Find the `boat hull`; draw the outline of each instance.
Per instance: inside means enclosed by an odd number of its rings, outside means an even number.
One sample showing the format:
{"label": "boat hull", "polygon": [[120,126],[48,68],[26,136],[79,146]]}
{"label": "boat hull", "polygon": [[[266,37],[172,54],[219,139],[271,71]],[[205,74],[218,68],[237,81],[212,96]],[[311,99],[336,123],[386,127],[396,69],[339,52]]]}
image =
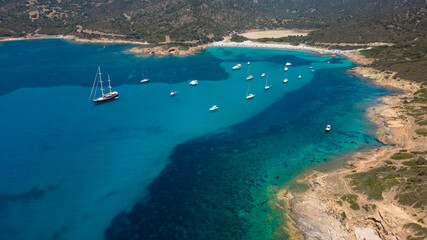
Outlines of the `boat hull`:
{"label": "boat hull", "polygon": [[105,94],[105,95],[99,98],[93,100],[93,102],[97,104],[107,102],[113,100],[115,100],[119,98],[119,96],[118,92],[113,92],[111,93]]}

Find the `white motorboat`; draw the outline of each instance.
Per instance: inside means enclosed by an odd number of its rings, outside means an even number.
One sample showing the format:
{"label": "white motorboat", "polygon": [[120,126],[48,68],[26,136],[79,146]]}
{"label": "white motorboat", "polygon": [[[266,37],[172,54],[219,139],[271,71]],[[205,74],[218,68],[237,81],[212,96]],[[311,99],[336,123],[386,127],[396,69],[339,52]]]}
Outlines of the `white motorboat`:
{"label": "white motorboat", "polygon": [[313,72],[314,72],[314,70],[310,70]]}
{"label": "white motorboat", "polygon": [[288,67],[286,67],[285,66],[284,71],[288,71]]}
{"label": "white motorboat", "polygon": [[310,69],[314,68],[312,67],[314,66],[310,66]]}
{"label": "white motorboat", "polygon": [[299,74],[298,79],[301,79],[303,77],[300,75]]}
{"label": "white motorboat", "polygon": [[196,80],[192,80],[192,82],[191,80],[189,84],[192,86],[194,86],[198,85],[198,81]]}
{"label": "white motorboat", "polygon": [[170,96],[174,96],[177,92],[175,91],[171,91],[170,94]]}
{"label": "white motorboat", "polygon": [[250,65],[250,62],[246,63],[249,65]]}
{"label": "white motorboat", "polygon": [[210,108],[209,109],[210,111],[214,111],[218,109],[219,108],[215,105],[214,105]]}
{"label": "white motorboat", "polygon": [[286,77],[283,82],[286,83],[288,82],[288,79]]}
{"label": "white motorboat", "polygon": [[329,132],[331,129],[331,125],[327,125],[325,129],[326,132]]}
{"label": "white motorboat", "polygon": [[249,75],[246,79],[247,80],[252,80],[253,79],[253,75]]}
{"label": "white motorboat", "polygon": [[147,77],[146,79],[143,79],[139,82],[143,83],[145,83],[149,82],[149,80]]}
{"label": "white motorboat", "polygon": [[292,63],[288,62],[287,61],[286,66],[292,66]]}
{"label": "white motorboat", "polygon": [[265,77],[265,75],[267,74],[263,73],[262,72],[261,77]]}
{"label": "white motorboat", "polygon": [[246,99],[251,99],[256,95],[252,94],[250,94],[246,96]]}
{"label": "white motorboat", "polygon": [[233,65],[232,70],[237,70],[241,69],[241,64],[238,64],[234,66]]}

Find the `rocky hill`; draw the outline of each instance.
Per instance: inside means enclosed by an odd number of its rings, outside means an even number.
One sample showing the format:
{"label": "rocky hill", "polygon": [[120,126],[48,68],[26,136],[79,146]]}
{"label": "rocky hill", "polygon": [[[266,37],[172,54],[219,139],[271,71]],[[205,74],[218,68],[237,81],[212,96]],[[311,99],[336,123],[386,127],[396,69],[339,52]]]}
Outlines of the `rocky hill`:
{"label": "rocky hill", "polygon": [[232,31],[241,31],[254,28],[276,28],[280,27],[317,28],[324,28],[344,23],[360,21],[382,15],[392,14],[405,9],[426,6],[425,0],[287,0],[12,0],[0,0],[0,36],[24,36],[30,33],[55,34],[71,34],[86,38],[102,36],[159,42],[167,40],[178,41],[200,40],[205,41],[215,40]]}

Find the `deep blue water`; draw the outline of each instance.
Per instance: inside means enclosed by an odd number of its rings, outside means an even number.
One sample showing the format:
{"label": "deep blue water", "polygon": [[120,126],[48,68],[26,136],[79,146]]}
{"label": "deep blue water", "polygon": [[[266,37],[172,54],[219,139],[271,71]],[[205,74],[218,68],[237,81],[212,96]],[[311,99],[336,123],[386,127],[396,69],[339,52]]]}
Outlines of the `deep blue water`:
{"label": "deep blue water", "polygon": [[[197,55],[184,58],[143,58],[122,52],[132,46],[79,44],[58,40],[43,40],[0,43],[0,110],[2,114],[0,121],[2,137],[0,141],[0,239],[261,239],[286,238],[286,233],[278,229],[283,220],[272,204],[277,187],[281,187],[305,169],[328,161],[347,152],[380,145],[370,134],[373,128],[364,117],[366,108],[375,103],[375,99],[387,92],[372,86],[369,82],[346,73],[353,63],[339,57],[328,64],[329,57],[294,51],[255,49],[210,48]],[[87,101],[97,65],[102,67],[103,72],[111,74],[114,89],[120,92],[119,100],[96,106]],[[264,91],[265,79],[259,77],[265,71],[272,86],[269,91]],[[244,69],[232,72],[230,67],[241,62]],[[151,83],[141,86],[138,81],[144,77],[151,78]],[[199,79],[199,86],[191,87],[187,84],[190,79]],[[294,65],[286,73],[282,70],[288,60]],[[244,98],[248,90],[256,95],[251,101]],[[333,125],[333,131],[328,134],[324,132],[325,124]],[[254,74],[255,80],[245,81],[246,74]],[[213,113],[208,110],[214,104],[218,105],[218,111]],[[179,91],[175,97],[168,96],[171,90]],[[290,80],[286,85],[282,82],[285,77]],[[308,66],[313,66],[316,71],[312,73]]]}

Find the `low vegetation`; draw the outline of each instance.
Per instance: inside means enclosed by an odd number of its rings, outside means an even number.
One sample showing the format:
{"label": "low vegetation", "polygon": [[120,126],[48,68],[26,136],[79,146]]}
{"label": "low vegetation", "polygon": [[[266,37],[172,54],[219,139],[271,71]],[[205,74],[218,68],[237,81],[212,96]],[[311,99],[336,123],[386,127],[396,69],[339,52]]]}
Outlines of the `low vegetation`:
{"label": "low vegetation", "polygon": [[396,153],[391,156],[391,160],[392,159],[396,160],[409,159],[414,157],[414,155],[410,153],[400,152],[398,153]]}
{"label": "low vegetation", "polygon": [[427,238],[427,228],[423,227],[420,225],[416,223],[409,223],[404,225],[404,228],[408,230],[412,233],[410,236],[408,236],[407,240],[423,240]]}
{"label": "low vegetation", "polygon": [[385,166],[383,167],[375,168],[370,170],[366,172],[355,173],[348,176],[351,180],[351,184],[353,185],[353,189],[357,191],[361,192],[367,195],[369,199],[381,200],[383,199],[382,192],[388,190],[392,187],[398,184],[398,181],[395,179],[399,176],[396,172],[396,166]]}
{"label": "low vegetation", "polygon": [[341,199],[344,201],[348,202],[350,204],[350,208],[352,208],[354,210],[359,210],[360,208],[359,204],[357,202],[358,196],[354,194],[345,194],[341,196]]}
{"label": "low vegetation", "polygon": [[351,178],[351,183],[354,190],[366,194],[369,199],[382,200],[383,198],[383,192],[389,191],[393,187],[395,190],[396,194],[394,198],[396,200],[401,204],[407,206],[424,209],[427,205],[427,162],[423,156],[415,156],[411,154],[403,156],[402,154],[408,154],[410,153],[400,153],[394,158],[397,160],[415,158],[411,160],[402,162],[398,161],[396,165],[391,166],[389,165],[370,169],[369,171],[352,174],[346,177]]}
{"label": "low vegetation", "polygon": [[233,35],[230,40],[230,41],[235,42],[243,42],[247,40],[249,40],[249,39],[243,36],[239,35]]}
{"label": "low vegetation", "polygon": [[427,136],[427,129],[423,128],[418,128],[420,129],[416,129],[415,131],[418,135]]}

